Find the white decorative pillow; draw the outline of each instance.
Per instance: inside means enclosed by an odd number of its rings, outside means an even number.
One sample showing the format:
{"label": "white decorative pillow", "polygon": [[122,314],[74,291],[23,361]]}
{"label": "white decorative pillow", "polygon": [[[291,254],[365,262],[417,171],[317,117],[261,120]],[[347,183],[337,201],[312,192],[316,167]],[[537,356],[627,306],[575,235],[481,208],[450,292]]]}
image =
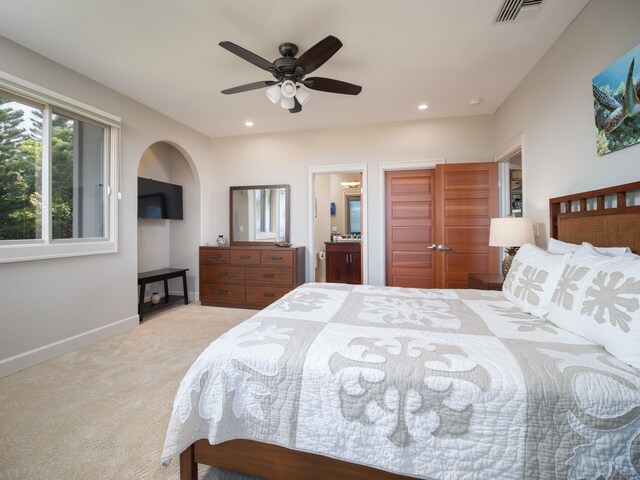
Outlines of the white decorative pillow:
{"label": "white decorative pillow", "polygon": [[561,241],[554,238],[550,238],[548,244],[547,250],[549,253],[558,254],[572,253],[579,249],[581,245],[573,244]]}
{"label": "white decorative pillow", "polygon": [[583,242],[582,245],[569,243],[552,238],[550,238],[548,244],[547,251],[550,253],[559,254],[572,253],[578,251],[581,246],[586,246],[601,254],[614,257],[623,255],[631,252],[630,247],[596,247],[587,242]]}
{"label": "white decorative pillow", "polygon": [[585,337],[584,323],[578,321],[578,315],[576,311],[577,299],[586,288],[592,274],[592,270],[611,262],[615,258],[598,253],[592,247],[582,246],[577,252],[570,256],[552,296],[547,317],[554,324],[564,329]]}
{"label": "white decorative pillow", "polygon": [[565,267],[549,308],[549,320],[559,326],[582,336],[605,348],[608,352],[627,364],[640,369],[640,260],[631,258],[627,256],[609,257],[595,253],[586,246],[573,255]]}
{"label": "white decorative pillow", "polygon": [[508,274],[503,284],[503,294],[510,301],[524,311],[540,317],[546,314],[554,291],[570,254],[560,255],[553,254],[531,244],[525,244],[518,250]]}
{"label": "white decorative pillow", "polygon": [[609,256],[614,257],[622,256],[628,253],[631,253],[631,249],[628,247],[596,247],[591,244],[587,242],[583,242],[581,246],[589,247],[601,254]]}

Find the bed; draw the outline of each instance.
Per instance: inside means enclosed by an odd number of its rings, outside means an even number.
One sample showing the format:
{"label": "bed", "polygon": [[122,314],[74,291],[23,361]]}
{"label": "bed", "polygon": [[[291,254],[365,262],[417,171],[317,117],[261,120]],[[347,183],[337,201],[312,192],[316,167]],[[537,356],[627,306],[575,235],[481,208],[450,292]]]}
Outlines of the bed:
{"label": "bed", "polygon": [[[184,378],[175,401],[163,453],[164,464],[179,454],[182,479],[196,479],[198,462],[272,479],[534,478],[640,478],[640,370],[618,358],[584,332],[573,333],[541,317],[531,298],[554,294],[554,290],[521,289],[514,303],[515,279],[507,277],[505,293],[470,290],[426,290],[332,284],[305,284],[222,336],[203,352]],[[589,242],[596,246],[627,246],[640,253],[640,206],[626,206],[640,182],[550,200],[552,236],[569,243]],[[631,316],[623,323],[635,336],[640,312],[626,301],[638,292],[624,297]],[[514,267],[527,276],[527,258],[524,252]],[[571,284],[564,296],[556,300],[556,311],[566,306]],[[548,260],[556,265],[561,255]],[[620,265],[618,259],[602,263]]]}

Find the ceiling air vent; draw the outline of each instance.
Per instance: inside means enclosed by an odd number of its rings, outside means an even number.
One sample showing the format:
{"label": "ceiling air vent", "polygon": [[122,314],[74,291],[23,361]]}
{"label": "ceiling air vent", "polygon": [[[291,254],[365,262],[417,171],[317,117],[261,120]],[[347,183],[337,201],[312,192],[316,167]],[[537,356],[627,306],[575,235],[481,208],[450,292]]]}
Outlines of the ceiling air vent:
{"label": "ceiling air vent", "polygon": [[533,19],[536,15],[539,8],[543,0],[505,0],[495,19],[495,23],[501,23]]}

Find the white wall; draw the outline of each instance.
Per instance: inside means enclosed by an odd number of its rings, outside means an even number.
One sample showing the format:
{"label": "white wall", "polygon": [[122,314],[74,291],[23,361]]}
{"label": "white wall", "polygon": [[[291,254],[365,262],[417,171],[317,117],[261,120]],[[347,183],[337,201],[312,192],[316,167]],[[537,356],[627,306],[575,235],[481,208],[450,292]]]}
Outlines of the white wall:
{"label": "white wall", "polygon": [[523,134],[523,175],[525,215],[545,225],[538,240],[544,242],[549,234],[548,198],[640,180],[640,144],[602,157],[596,154],[595,130],[591,81],[598,74],[630,49],[640,43],[640,0],[592,0],[518,87],[498,111],[496,117],[497,146],[499,150]]}
{"label": "white wall", "polygon": [[[379,187],[378,169],[380,162],[410,161],[446,158],[447,162],[466,162],[491,161],[495,153],[494,138],[495,137],[493,116],[473,116],[469,117],[394,123],[343,128],[215,139],[211,140],[211,156],[217,167],[208,180],[203,177],[204,205],[216,205],[218,212],[228,212],[228,187],[232,185],[273,184],[287,183],[291,185],[291,242],[297,245],[309,245],[309,207],[308,202],[309,166],[366,163],[368,167],[368,207],[369,283],[383,285],[382,267],[384,262],[380,236]],[[203,216],[203,238],[212,243],[219,232],[228,235],[228,213],[211,217]],[[314,274],[312,264],[307,263],[307,278],[312,279]]]}
{"label": "white wall", "polygon": [[[137,323],[137,164],[146,148],[157,141],[166,141],[179,146],[194,169],[215,183],[212,171],[217,160],[210,161],[210,139],[161,114],[1,37],[0,38],[0,70],[121,117],[122,199],[119,204],[119,253],[111,254],[1,264],[0,269],[0,376],[4,375],[113,334],[134,327]],[[197,265],[197,250],[189,244],[184,250],[185,260],[191,265]]]}

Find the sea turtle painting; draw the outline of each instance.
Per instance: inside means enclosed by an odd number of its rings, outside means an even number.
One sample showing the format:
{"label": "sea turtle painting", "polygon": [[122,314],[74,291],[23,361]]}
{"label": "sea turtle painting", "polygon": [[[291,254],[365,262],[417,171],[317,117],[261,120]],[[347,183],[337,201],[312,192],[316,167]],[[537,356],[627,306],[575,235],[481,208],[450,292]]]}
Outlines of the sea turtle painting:
{"label": "sea turtle painting", "polygon": [[636,57],[640,63],[640,45],[638,45],[593,79],[592,84],[597,141],[597,151],[600,156],[636,144],[640,141],[640,78],[640,65],[636,68]]}

